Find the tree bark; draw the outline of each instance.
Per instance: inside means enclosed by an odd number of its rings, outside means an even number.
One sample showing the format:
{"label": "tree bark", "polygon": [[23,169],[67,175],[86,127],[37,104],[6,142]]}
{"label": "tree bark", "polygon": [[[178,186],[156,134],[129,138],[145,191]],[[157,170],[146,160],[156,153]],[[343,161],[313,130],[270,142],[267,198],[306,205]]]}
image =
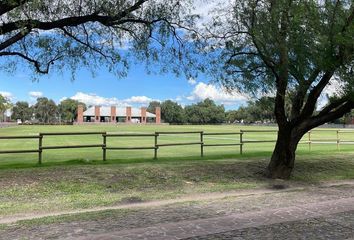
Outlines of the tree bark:
{"label": "tree bark", "polygon": [[269,178],[289,179],[291,175],[292,171],[294,167],[295,158],[295,154],[298,144],[300,140],[304,134],[299,132],[296,128],[283,127],[279,129],[276,145],[272,155],[271,160],[267,168],[267,172],[266,173]]}

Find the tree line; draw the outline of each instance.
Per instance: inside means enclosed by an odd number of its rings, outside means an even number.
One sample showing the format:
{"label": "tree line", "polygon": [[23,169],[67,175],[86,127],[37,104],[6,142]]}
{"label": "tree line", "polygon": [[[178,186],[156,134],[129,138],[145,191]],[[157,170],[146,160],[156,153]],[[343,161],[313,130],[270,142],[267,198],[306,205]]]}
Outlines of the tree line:
{"label": "tree line", "polygon": [[154,101],[150,103],[147,109],[148,112],[155,113],[155,108],[160,106],[161,110],[161,117],[164,122],[174,124],[220,124],[226,122],[226,116],[225,107],[222,105],[217,105],[212,99],[206,99],[202,101],[183,107],[179,104],[171,100],[167,100],[162,102]]}
{"label": "tree line", "polygon": [[77,112],[77,107],[80,103],[86,108],[85,104],[73,99],[66,99],[62,101],[57,105],[53,100],[43,97],[37,98],[36,103],[32,105],[25,101],[18,101],[14,104],[4,97],[0,95],[0,112],[2,116],[7,109],[11,109],[11,119],[16,120],[21,120],[22,123],[30,122],[31,123],[41,123],[45,124],[60,123],[72,123],[76,120]]}
{"label": "tree line", "polygon": [[[188,105],[184,107],[175,101],[167,100],[162,102],[154,101],[150,102],[147,111],[155,114],[155,107],[161,107],[161,117],[164,122],[172,124],[213,124],[230,123],[228,124],[241,123],[248,124],[257,123],[261,124],[276,123],[274,111],[274,97],[265,96],[258,99],[248,101],[245,106],[241,106],[236,110],[232,110],[226,111],[224,106],[216,104],[212,99],[206,99],[194,104]],[[86,111],[86,104],[72,99],[66,99],[62,101],[57,105],[54,101],[45,97],[38,98],[36,103],[31,106],[27,101],[19,101],[14,104],[8,99],[0,94],[0,121],[5,121],[5,111],[11,108],[11,119],[15,120],[20,119],[23,124],[27,121],[37,123],[73,123],[77,117],[77,105],[82,104]],[[354,115],[354,110],[342,117],[332,121],[331,123],[342,124],[351,123]]]}

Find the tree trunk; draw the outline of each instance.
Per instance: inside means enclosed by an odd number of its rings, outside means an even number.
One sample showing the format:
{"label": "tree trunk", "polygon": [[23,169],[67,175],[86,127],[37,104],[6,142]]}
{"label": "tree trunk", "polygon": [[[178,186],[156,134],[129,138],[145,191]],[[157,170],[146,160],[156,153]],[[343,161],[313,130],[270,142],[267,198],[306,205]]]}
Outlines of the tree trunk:
{"label": "tree trunk", "polygon": [[279,130],[276,145],[272,155],[271,160],[267,168],[267,176],[271,178],[289,179],[291,175],[292,171],[294,167],[295,155],[298,143],[303,136],[300,132],[296,130],[296,128],[291,129],[291,128],[284,127],[284,128]]}

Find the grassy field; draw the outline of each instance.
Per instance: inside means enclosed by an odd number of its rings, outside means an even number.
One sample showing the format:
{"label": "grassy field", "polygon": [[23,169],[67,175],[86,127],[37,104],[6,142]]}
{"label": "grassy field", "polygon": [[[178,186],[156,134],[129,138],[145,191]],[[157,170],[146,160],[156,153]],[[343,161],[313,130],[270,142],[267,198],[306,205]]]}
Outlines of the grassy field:
{"label": "grassy field", "polygon": [[[159,150],[159,160],[153,160],[153,151],[108,151],[108,161],[102,162],[102,149],[80,149],[48,150],[43,153],[43,165],[37,165],[37,154],[22,154],[0,155],[0,217],[26,213],[35,213],[108,206],[131,202],[173,198],[187,194],[196,193],[227,191],[248,188],[267,187],[274,182],[265,178],[262,174],[271,154],[274,143],[262,143],[258,144],[245,144],[244,155],[240,156],[238,147],[222,147],[206,149],[204,158],[199,157],[200,146],[166,147]],[[354,145],[344,145],[337,151],[336,144],[313,145],[310,152],[307,144],[300,144],[297,153],[296,169],[289,184],[305,184],[328,180],[354,179]],[[19,126],[0,129],[0,135],[29,135],[45,132],[100,131],[127,133],[151,133],[157,131],[193,131],[220,132],[239,131],[240,126],[160,126],[124,125],[112,126],[98,125],[96,126]],[[54,136],[44,138],[44,146],[74,144],[98,144],[102,142],[102,136]],[[152,146],[155,141],[152,137],[143,138],[109,139],[108,146]],[[38,147],[38,140],[0,140],[0,149],[28,149]],[[198,141],[200,136],[191,134],[184,136],[161,136],[158,143],[164,143]],[[205,136],[205,143],[227,143],[240,141],[238,136]],[[244,140],[275,140],[275,134],[263,133],[249,133],[244,135]],[[336,139],[336,132],[317,131],[312,133],[312,139]],[[354,140],[354,134],[343,134],[346,140]],[[242,129],[275,129],[262,127],[242,127]]]}
{"label": "grassy field", "polygon": [[[241,129],[245,130],[266,129],[275,130],[275,128],[269,127],[263,127],[233,126],[229,125],[219,126],[169,126],[163,125],[159,126],[149,125],[93,125],[89,126],[22,126],[0,129],[0,135],[34,135],[40,132],[58,132],[103,131],[115,133],[152,133],[156,131],[193,131],[216,132],[237,132]],[[74,149],[46,150],[43,153],[43,163],[49,163],[66,162],[71,160],[82,161],[93,161],[102,159],[102,151],[98,148]],[[43,142],[43,146],[63,145],[94,144],[102,144],[102,136],[97,135],[89,135],[87,136],[45,136]],[[192,146],[180,146],[159,148],[159,158],[192,158],[194,159],[200,155],[200,146],[196,145]],[[107,151],[107,158],[110,160],[147,160],[153,158],[153,150],[141,150],[139,151]],[[107,145],[116,147],[139,146],[143,146],[150,147],[154,145],[154,137],[131,137],[129,138],[108,138]],[[0,168],[10,165],[24,165],[28,164],[32,165],[37,162],[37,154],[22,154],[0,155]],[[205,148],[205,154],[206,158],[226,158],[239,156],[239,146],[232,146],[230,147],[213,147]],[[274,143],[250,143],[244,145],[244,152],[246,156],[266,156],[270,154],[274,146]],[[0,140],[0,149],[38,149],[38,139],[31,140]],[[189,134],[187,135],[165,135],[159,137],[159,143],[194,142],[199,142],[199,134]],[[228,143],[239,143],[239,135],[232,136],[204,136],[205,144]],[[276,140],[276,134],[274,133],[244,133],[244,140]],[[312,144],[312,149],[311,154],[330,153],[337,150],[336,144]],[[332,142],[336,139],[336,133],[331,131],[316,131],[311,134],[311,139],[333,139]],[[300,144],[298,148],[298,154],[309,154],[309,149],[308,144]],[[354,150],[354,145],[343,145],[340,152],[345,152]],[[350,140],[354,140],[354,133],[349,134],[341,134],[341,139]],[[304,140],[307,140],[308,136],[304,136]]]}

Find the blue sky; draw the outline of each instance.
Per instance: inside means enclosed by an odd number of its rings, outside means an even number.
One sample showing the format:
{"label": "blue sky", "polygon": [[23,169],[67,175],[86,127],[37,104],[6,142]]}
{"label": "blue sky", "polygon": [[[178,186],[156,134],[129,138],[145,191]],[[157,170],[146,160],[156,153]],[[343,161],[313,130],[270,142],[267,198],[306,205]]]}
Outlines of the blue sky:
{"label": "blue sky", "polygon": [[32,81],[30,70],[17,71],[11,74],[1,72],[0,77],[0,94],[7,96],[14,102],[22,100],[34,103],[37,97],[44,96],[53,99],[58,103],[65,98],[73,98],[84,102],[90,105],[95,105],[147,106],[151,100],[163,101],[168,99],[176,101],[183,105],[200,101],[208,97],[220,104],[224,104],[227,109],[235,109],[245,102],[245,98],[237,94],[231,95],[226,93],[219,87],[209,84],[208,79],[187,79],[184,77],[177,77],[173,74],[147,74],[145,70],[144,66],[133,65],[130,70],[126,78],[119,79],[115,76],[104,69],[99,69],[94,77],[88,70],[84,69],[79,70],[74,81],[71,80],[71,77],[67,72],[62,75],[50,74],[39,77],[38,81]]}

